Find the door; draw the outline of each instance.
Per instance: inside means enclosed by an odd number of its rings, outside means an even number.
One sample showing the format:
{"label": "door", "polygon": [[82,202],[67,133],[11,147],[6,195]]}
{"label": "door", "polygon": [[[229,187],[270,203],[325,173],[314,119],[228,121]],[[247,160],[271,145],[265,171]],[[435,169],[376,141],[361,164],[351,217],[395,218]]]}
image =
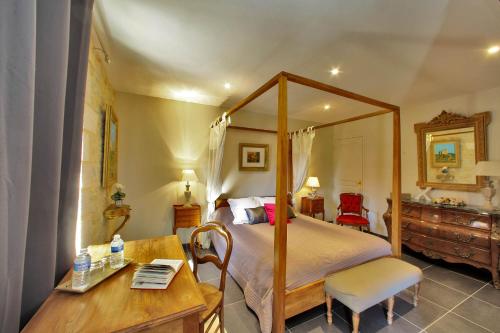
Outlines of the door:
{"label": "door", "polygon": [[334,189],[335,201],[338,205],[339,198],[339,194],[345,192],[363,193],[363,174],[364,152],[364,141],[363,137],[355,137],[351,138],[336,139],[334,146],[334,161],[333,165],[334,169]]}

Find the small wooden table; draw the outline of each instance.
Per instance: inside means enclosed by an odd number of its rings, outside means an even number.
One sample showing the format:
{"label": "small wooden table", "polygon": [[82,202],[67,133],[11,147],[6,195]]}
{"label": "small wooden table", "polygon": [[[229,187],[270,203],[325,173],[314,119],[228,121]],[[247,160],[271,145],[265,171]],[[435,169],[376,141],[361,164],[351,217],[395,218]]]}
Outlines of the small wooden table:
{"label": "small wooden table", "polygon": [[[54,290],[35,315],[25,327],[23,332],[135,332],[139,331],[156,332],[199,332],[199,314],[206,309],[206,304],[187,261],[178,236],[167,236],[152,239],[125,242],[125,257],[134,259],[134,263],[123,269],[84,294],[73,294]],[[131,282],[135,267],[135,263],[148,263],[156,258],[184,259],[184,265],[166,290],[146,290],[130,289]],[[88,247],[93,260],[109,253],[109,244]],[[71,271],[66,274],[63,280],[71,279]]]}
{"label": "small wooden table", "polygon": [[174,216],[173,231],[175,235],[178,228],[185,228],[196,227],[201,225],[201,209],[200,205],[195,204],[187,207],[183,205],[174,205]]}
{"label": "small wooden table", "polygon": [[326,219],[325,218],[324,202],[324,198],[318,196],[313,198],[311,197],[302,197],[301,200],[301,213],[313,217],[317,214],[322,214],[322,220]]}

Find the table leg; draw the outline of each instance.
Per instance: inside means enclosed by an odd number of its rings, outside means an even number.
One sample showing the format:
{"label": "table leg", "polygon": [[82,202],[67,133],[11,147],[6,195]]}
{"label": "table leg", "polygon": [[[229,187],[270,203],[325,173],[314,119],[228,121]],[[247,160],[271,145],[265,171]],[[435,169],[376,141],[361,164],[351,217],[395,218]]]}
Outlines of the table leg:
{"label": "table leg", "polygon": [[387,315],[387,321],[388,325],[391,325],[393,321],[393,314],[394,300],[394,296],[393,296],[387,299],[388,310]]}
{"label": "table leg", "polygon": [[352,315],[353,333],[359,333],[359,328],[360,314],[355,312],[354,311]]}
{"label": "table leg", "polygon": [[325,298],[327,306],[327,321],[329,325],[332,325],[333,322],[332,317],[332,298],[330,295],[326,294]]}

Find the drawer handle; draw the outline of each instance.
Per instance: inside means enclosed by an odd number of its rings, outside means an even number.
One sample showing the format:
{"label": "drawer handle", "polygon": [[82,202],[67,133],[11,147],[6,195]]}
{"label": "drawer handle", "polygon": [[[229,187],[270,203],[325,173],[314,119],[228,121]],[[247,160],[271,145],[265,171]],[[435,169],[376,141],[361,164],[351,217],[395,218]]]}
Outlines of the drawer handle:
{"label": "drawer handle", "polygon": [[433,259],[444,259],[442,258],[444,257],[439,254],[434,252],[427,249],[426,248],[423,252],[424,255]]}
{"label": "drawer handle", "polygon": [[468,259],[475,255],[476,254],[472,251],[466,252],[465,250],[458,247],[454,247],[455,254],[462,258],[467,259]]}
{"label": "drawer handle", "polygon": [[408,214],[412,211],[412,208],[410,207],[403,207],[403,213]]}
{"label": "drawer handle", "polygon": [[454,234],[457,241],[467,243],[469,243],[476,238],[473,234],[471,234],[467,236],[465,236],[459,233],[455,232]]}
{"label": "drawer handle", "polygon": [[455,218],[455,222],[459,224],[466,225],[471,225],[473,224],[475,220],[474,218],[470,218],[470,219],[464,221],[459,215],[456,215]]}

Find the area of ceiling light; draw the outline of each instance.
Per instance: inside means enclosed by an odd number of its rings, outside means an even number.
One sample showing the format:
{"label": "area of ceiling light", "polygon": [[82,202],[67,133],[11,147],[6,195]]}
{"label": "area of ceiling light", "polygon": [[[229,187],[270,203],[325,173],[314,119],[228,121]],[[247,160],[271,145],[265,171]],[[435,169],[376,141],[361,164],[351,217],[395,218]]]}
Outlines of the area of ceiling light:
{"label": "area of ceiling light", "polygon": [[182,89],[184,90],[173,91],[174,97],[179,100],[183,101],[192,102],[199,102],[197,101],[201,98],[201,94],[198,91],[190,89]]}
{"label": "area of ceiling light", "polygon": [[330,104],[325,104],[323,107],[324,110],[326,111],[330,109],[331,108]]}
{"label": "area of ceiling light", "polygon": [[500,50],[500,46],[498,45],[492,45],[494,46],[490,46],[487,50],[487,53],[491,55],[498,53]]}
{"label": "area of ceiling light", "polygon": [[231,83],[227,82],[224,83],[224,88],[227,90],[231,89],[232,86]]}
{"label": "area of ceiling light", "polygon": [[338,75],[340,72],[340,71],[339,67],[335,67],[330,70],[330,74],[334,76]]}

